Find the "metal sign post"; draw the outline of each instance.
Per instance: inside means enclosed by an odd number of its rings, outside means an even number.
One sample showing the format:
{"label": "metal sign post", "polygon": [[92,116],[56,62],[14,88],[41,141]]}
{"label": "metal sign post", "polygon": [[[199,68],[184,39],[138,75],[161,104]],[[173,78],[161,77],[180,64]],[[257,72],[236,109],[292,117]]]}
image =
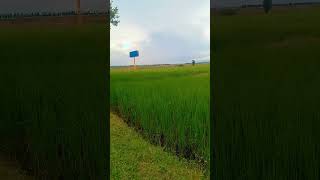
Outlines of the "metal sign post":
{"label": "metal sign post", "polygon": [[135,50],[137,51],[133,51],[129,53],[130,58],[134,58],[134,69],[136,69],[136,62],[135,58],[138,57],[139,57],[139,51]]}

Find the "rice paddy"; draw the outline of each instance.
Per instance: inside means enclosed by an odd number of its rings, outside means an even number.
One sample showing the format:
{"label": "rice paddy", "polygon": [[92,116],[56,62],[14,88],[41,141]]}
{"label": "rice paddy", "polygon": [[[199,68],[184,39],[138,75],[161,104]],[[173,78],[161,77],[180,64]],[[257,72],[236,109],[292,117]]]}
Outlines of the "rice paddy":
{"label": "rice paddy", "polygon": [[0,78],[1,82],[0,95],[0,151],[19,161],[25,171],[37,179],[106,179],[108,174],[107,167],[108,162],[107,133],[108,104],[107,93],[107,56],[107,30],[104,24],[85,26],[39,26],[33,24],[29,26],[13,26],[1,27],[0,34]]}
{"label": "rice paddy", "polygon": [[110,102],[110,106],[122,116],[128,124],[134,127],[153,143],[163,146],[169,151],[174,153],[181,157],[198,160],[204,167],[210,159],[209,138],[210,132],[209,109],[210,98],[209,89],[209,65],[198,65],[194,66],[186,65],[184,66],[169,66],[149,68],[142,68],[135,70],[123,68],[111,70]]}
{"label": "rice paddy", "polygon": [[214,179],[225,180],[229,179],[262,180],[274,180],[279,179],[283,180],[320,179],[320,145],[319,141],[320,135],[320,98],[319,94],[320,90],[320,55],[319,51],[320,37],[320,24],[314,22],[320,18],[320,9],[316,7],[312,8],[302,7],[283,10],[274,9],[267,15],[257,10],[250,14],[250,10],[243,10],[232,16],[213,16],[211,27],[213,33],[211,43],[213,60],[212,73],[213,93],[215,98],[213,103],[215,123],[213,139],[216,155],[214,160],[215,168],[212,173]]}

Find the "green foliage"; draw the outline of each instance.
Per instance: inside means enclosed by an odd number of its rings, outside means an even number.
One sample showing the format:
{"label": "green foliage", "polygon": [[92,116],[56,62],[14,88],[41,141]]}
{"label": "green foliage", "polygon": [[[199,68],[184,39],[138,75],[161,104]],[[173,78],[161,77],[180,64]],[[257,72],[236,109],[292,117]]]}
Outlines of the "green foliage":
{"label": "green foliage", "polygon": [[113,7],[112,3],[114,2],[112,1],[111,0],[110,7],[110,23],[115,26],[117,26],[119,23],[120,22],[119,19],[120,15],[119,17],[119,11],[117,7]]}
{"label": "green foliage", "polygon": [[210,126],[209,115],[209,104],[210,100],[209,89],[209,65],[199,65],[194,67],[190,65],[189,66],[177,67],[142,68],[136,71],[128,71],[125,69],[111,70],[111,91],[110,106],[119,111],[126,121],[140,131],[152,142],[163,146],[167,149],[179,155],[192,159],[196,159],[205,164],[209,161],[210,154],[209,143]]}
{"label": "green foliage", "polygon": [[216,119],[213,140],[216,153],[214,179],[225,180],[234,179],[257,180],[282,180],[286,179],[295,180],[308,179],[312,180],[319,179],[320,149],[320,130],[320,95],[320,73],[319,69],[320,59],[319,45],[320,41],[320,24],[313,24],[320,16],[319,8],[311,8],[305,7],[303,8],[270,14],[270,16],[258,15],[253,11],[254,15],[240,15],[229,17],[222,16],[216,17],[211,27],[214,33],[211,43],[214,59],[211,71],[213,73],[214,93],[215,100],[213,105]]}
{"label": "green foliage", "polygon": [[25,26],[1,28],[0,39],[1,43],[0,64],[0,77],[1,83],[0,96],[0,138],[1,142],[0,151],[4,151],[20,161],[23,167],[39,179],[90,179],[106,179],[107,173],[106,167],[107,163],[107,105],[108,101],[106,96],[108,91],[105,86],[107,82],[105,66],[107,44],[105,41],[107,33],[103,25],[95,25],[79,27],[40,27],[33,27]]}

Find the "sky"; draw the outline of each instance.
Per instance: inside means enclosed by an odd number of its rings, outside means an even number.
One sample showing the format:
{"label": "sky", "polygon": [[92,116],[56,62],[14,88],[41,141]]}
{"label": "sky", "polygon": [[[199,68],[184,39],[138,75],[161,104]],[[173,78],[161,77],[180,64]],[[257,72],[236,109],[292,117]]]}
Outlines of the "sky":
{"label": "sky", "polygon": [[112,66],[127,65],[133,65],[133,60],[129,58],[129,52],[135,50],[139,50],[140,57],[136,59],[137,64],[176,64],[190,62],[193,58],[197,61],[209,61],[210,57],[210,0],[163,0],[159,1],[151,0],[114,0],[114,5],[118,7],[120,18],[120,24],[116,27],[112,26],[110,34],[110,49],[111,53],[110,62]]}
{"label": "sky", "polygon": [[[75,0],[0,0],[0,13],[22,12],[36,12],[41,11],[39,12],[46,11],[54,12],[57,11],[67,11],[74,10],[75,8]],[[95,10],[102,11],[106,10],[106,5],[107,0],[81,0],[82,8],[80,9],[85,10]]]}

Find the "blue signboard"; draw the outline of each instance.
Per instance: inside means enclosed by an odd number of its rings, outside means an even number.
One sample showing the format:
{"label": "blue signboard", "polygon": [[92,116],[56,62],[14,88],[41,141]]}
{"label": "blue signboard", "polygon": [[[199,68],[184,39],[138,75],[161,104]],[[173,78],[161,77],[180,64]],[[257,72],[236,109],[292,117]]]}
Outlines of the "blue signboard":
{"label": "blue signboard", "polygon": [[135,50],[137,51],[134,51],[130,52],[130,57],[132,58],[140,56],[139,55],[139,51]]}

